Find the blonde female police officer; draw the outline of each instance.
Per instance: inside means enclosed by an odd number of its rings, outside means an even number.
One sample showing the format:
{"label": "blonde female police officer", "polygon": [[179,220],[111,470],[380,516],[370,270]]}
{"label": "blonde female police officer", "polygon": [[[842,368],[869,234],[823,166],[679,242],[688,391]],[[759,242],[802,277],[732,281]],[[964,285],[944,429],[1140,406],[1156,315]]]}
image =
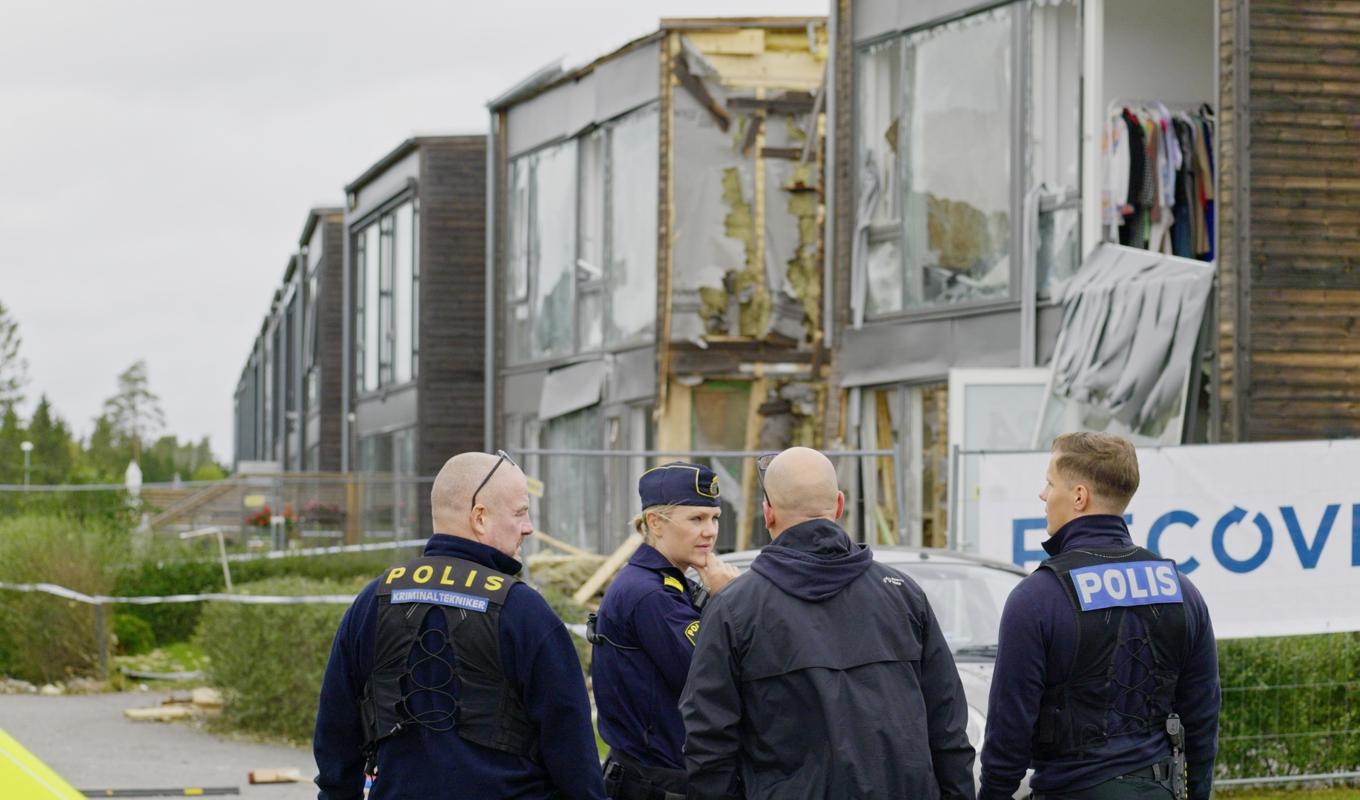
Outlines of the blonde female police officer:
{"label": "blonde female police officer", "polygon": [[[601,736],[612,748],[605,765],[606,793],[617,800],[666,800],[685,796],[684,727],[677,707],[691,661],[703,602],[709,593],[719,592],[738,572],[718,558],[715,549],[720,512],[720,489],[717,477],[707,466],[676,462],[647,471],[638,482],[642,511],[631,523],[645,540],[614,580],[603,599],[590,636],[594,648],[592,675]],[[687,580],[684,572],[692,566],[700,573],[704,587]]]}

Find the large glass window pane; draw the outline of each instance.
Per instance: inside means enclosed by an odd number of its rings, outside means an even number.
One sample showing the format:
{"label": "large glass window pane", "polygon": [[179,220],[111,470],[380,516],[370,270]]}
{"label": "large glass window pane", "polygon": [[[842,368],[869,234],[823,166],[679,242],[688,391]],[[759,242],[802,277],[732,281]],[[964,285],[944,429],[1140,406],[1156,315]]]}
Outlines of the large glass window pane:
{"label": "large glass window pane", "polygon": [[903,51],[905,145],[909,150],[903,162],[903,211],[905,219],[905,272],[903,306],[913,308],[1007,297],[1010,283],[1011,193],[1012,11],[1005,7],[907,37]]}
{"label": "large glass window pane", "polygon": [[393,319],[393,348],[392,379],[394,383],[401,384],[410,380],[413,345],[414,307],[413,285],[414,277],[413,221],[413,205],[407,202],[398,207],[393,214],[393,283],[392,287],[394,312]]}
{"label": "large glass window pane", "polygon": [[606,332],[606,343],[614,345],[651,340],[654,331],[655,313],[658,193],[658,114],[653,107],[630,114],[613,127],[610,134],[609,161],[609,267],[608,271],[609,321]]}
{"label": "large glass window pane", "polygon": [[509,170],[507,208],[508,217],[507,228],[509,235],[506,250],[507,277],[506,298],[512,302],[526,298],[528,291],[529,252],[528,245],[530,185],[531,166],[529,157],[521,157],[510,163]]}
{"label": "large glass window pane", "polygon": [[607,132],[601,128],[580,139],[579,150],[580,159],[578,207],[577,278],[583,282],[592,282],[603,278],[604,272],[605,231],[604,226],[605,202],[605,160]]}
{"label": "large glass window pane", "polygon": [[543,150],[535,157],[530,242],[531,263],[533,272],[532,299],[533,357],[547,357],[571,353],[574,342],[574,303],[576,243],[576,144],[574,140]]}
{"label": "large glass window pane", "polygon": [[604,305],[602,293],[597,289],[580,293],[578,302],[580,342],[578,342],[582,351],[599,348],[603,340]]}
{"label": "large glass window pane", "polygon": [[[576,456],[554,455],[545,457],[546,479],[544,530],[555,537],[584,548],[595,549],[601,529],[604,489],[604,472],[596,460]],[[545,436],[547,449],[599,449],[602,445],[600,413],[598,408],[591,408],[557,418],[547,423]]]}
{"label": "large glass window pane", "polygon": [[395,343],[393,333],[393,243],[392,220],[390,216],[384,216],[377,227],[380,231],[380,249],[378,322],[379,350],[378,383],[383,386],[388,385],[392,382],[393,351]]}
{"label": "large glass window pane", "polygon": [[380,284],[380,237],[379,226],[375,224],[366,228],[361,234],[363,248],[362,279],[364,294],[363,319],[363,362],[362,366],[363,390],[373,390],[379,387],[379,360],[380,338],[379,306]]}
{"label": "large glass window pane", "polygon": [[1032,6],[1030,14],[1031,65],[1029,131],[1030,174],[1028,188],[1041,187],[1038,210],[1038,251],[1036,261],[1036,285],[1041,295],[1050,295],[1055,286],[1074,274],[1080,263],[1079,239],[1080,219],[1079,172],[1080,148],[1080,75],[1081,41],[1079,15],[1074,1]]}
{"label": "large glass window pane", "polygon": [[876,190],[877,198],[868,210],[871,223],[897,223],[899,202],[897,159],[899,143],[901,96],[901,39],[896,39],[864,49],[858,57],[857,94],[857,121],[858,127],[856,180],[860,194]]}

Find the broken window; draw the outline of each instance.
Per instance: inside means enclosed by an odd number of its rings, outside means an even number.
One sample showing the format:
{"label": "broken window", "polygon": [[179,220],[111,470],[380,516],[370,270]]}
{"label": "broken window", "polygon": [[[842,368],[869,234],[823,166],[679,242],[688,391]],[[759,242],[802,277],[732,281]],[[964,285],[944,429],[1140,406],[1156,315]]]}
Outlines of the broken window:
{"label": "broken window", "polygon": [[862,260],[868,283],[868,313],[877,314],[902,311],[903,294],[899,173],[897,157],[900,143],[901,79],[901,39],[866,47],[858,56],[856,109],[858,132],[856,161],[857,209],[856,261]]}
{"label": "broken window", "polygon": [[584,351],[599,348],[603,341],[603,288],[605,253],[605,187],[607,130],[597,129],[579,139],[578,237],[575,270],[577,285],[577,328],[580,338],[577,349]]}
{"label": "broken window", "polygon": [[[605,495],[604,472],[597,458],[571,455],[545,455],[544,530],[552,536],[586,549],[596,550],[599,538],[604,533],[601,529],[603,503],[599,500]],[[547,423],[543,434],[545,450],[598,450],[602,445],[600,411],[597,406],[555,418]]]}
{"label": "broken window", "polygon": [[902,163],[905,268],[902,301],[905,309],[1007,297],[1010,283],[1011,200],[1012,10],[1005,7],[907,37],[903,51],[904,113],[906,155]]}
{"label": "broken window", "polygon": [[651,340],[655,328],[658,191],[658,114],[654,106],[629,114],[611,127],[609,137],[608,195],[609,245],[606,291],[609,297],[609,318],[605,336],[610,346]]}
{"label": "broken window", "polygon": [[507,210],[508,241],[506,245],[506,297],[507,301],[506,328],[508,358],[512,363],[528,359],[528,318],[529,250],[528,246],[530,181],[531,169],[530,157],[526,156],[509,163]]}
{"label": "broken window", "polygon": [[1027,185],[1037,190],[1038,251],[1036,261],[1036,285],[1040,295],[1050,295],[1054,287],[1074,274],[1080,263],[1080,192],[1079,188],[1081,36],[1078,10],[1074,2],[1058,2],[1034,5],[1030,10],[1029,153],[1030,173]]}
{"label": "broken window", "polygon": [[[709,380],[694,388],[692,398],[692,446],[694,450],[721,451],[743,451],[746,447],[748,417],[751,413],[751,383]],[[743,459],[739,457],[724,458],[702,457],[693,460],[711,467],[719,481],[722,515],[717,543],[719,550],[728,551],[736,547],[744,510]],[[753,521],[755,526],[753,544],[765,541],[763,521]]]}
{"label": "broken window", "polygon": [[531,201],[532,207],[529,245],[531,269],[532,325],[531,358],[542,358],[570,354],[574,344],[577,172],[576,142],[572,140],[542,150],[534,155]]}

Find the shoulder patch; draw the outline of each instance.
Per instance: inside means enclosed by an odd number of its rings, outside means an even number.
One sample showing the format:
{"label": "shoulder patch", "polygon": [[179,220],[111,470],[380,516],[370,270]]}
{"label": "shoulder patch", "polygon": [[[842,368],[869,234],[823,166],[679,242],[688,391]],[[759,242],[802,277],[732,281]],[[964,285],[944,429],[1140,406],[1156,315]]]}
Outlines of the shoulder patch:
{"label": "shoulder patch", "polygon": [[671,575],[663,575],[663,585],[673,588],[683,593],[685,592],[685,587],[683,583]]}
{"label": "shoulder patch", "polygon": [[685,629],[685,635],[691,645],[695,644],[696,637],[700,626],[700,620],[693,620]]}

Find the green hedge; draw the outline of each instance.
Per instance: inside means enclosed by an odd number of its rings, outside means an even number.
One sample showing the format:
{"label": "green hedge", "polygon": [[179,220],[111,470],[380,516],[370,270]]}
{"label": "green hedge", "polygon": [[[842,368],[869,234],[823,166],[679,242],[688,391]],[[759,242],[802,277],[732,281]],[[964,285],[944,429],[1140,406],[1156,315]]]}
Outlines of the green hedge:
{"label": "green hedge", "polygon": [[1360,637],[1360,633],[1336,634],[1219,641],[1220,676],[1223,689],[1218,767],[1219,777],[1258,777],[1295,774],[1314,774],[1360,770]]}
{"label": "green hedge", "polygon": [[[339,604],[311,605],[249,605],[233,603],[207,603],[196,639],[209,659],[208,679],[223,692],[225,703],[222,721],[227,727],[301,743],[309,740],[313,731],[321,681],[333,638],[346,606]],[[323,581],[295,577],[270,579],[237,587],[242,593],[292,595],[327,594],[353,594],[363,587],[365,580]]]}
{"label": "green hedge", "polygon": [[[22,593],[0,589],[0,673],[36,682],[50,682],[93,673],[98,667],[97,633],[93,606],[40,593]],[[0,520],[0,581],[19,583],[48,582],[89,594],[106,594],[110,586],[107,564],[126,559],[129,548],[126,534],[100,527],[89,528],[90,522],[50,516],[25,516]]]}
{"label": "green hedge", "polygon": [[[114,595],[133,596],[211,593],[224,591],[225,584],[220,561],[186,557],[188,551],[182,547],[160,552],[157,560],[147,560],[129,565],[117,575]],[[230,566],[234,586],[280,577],[301,577],[316,580],[348,580],[361,577],[372,579],[390,565],[410,558],[416,551],[397,550],[304,557],[292,557],[234,562]],[[196,630],[203,611],[201,602],[147,606],[127,606],[126,612],[141,618],[151,626],[157,642],[162,644],[188,640]]]}

